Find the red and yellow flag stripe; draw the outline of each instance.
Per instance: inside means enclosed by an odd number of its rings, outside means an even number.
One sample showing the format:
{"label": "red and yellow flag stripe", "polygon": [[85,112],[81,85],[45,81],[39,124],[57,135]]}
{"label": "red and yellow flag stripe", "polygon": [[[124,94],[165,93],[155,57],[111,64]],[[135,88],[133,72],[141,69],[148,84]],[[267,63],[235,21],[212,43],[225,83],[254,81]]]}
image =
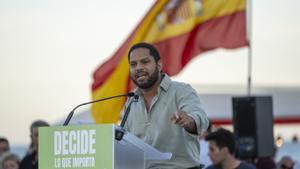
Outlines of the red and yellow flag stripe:
{"label": "red and yellow flag stripe", "polygon": [[[132,87],[129,76],[129,67],[127,57],[127,53],[130,47],[134,44],[142,41],[154,44],[159,49],[164,66],[164,71],[170,75],[175,75],[194,57],[206,51],[221,47],[226,48],[237,48],[247,45],[246,34],[245,0],[182,0],[175,4],[168,0],[158,0],[149,11],[137,27],[112,57],[98,68],[94,73],[94,82],[92,88],[92,96],[94,100],[97,99],[127,93]],[[126,98],[119,98],[92,105],[92,115],[97,123],[114,123],[118,121],[121,110]]]}

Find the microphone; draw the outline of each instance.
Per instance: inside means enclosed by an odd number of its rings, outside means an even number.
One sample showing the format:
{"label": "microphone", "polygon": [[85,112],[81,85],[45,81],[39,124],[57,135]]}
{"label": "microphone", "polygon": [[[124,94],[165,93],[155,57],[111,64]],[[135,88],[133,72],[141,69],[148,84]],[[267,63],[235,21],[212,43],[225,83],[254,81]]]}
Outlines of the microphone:
{"label": "microphone", "polygon": [[137,102],[139,98],[139,96],[138,95],[134,95],[134,99],[130,102],[126,110],[123,118],[120,126],[122,127],[120,128],[124,128],[125,123],[129,114],[131,105],[133,102]]}
{"label": "microphone", "polygon": [[96,100],[88,102],[83,103],[78,105],[74,108],[72,110],[69,114],[65,121],[63,125],[64,126],[68,125],[73,115],[75,110],[80,107],[85,105],[94,103],[102,101],[111,99],[119,97],[131,97],[135,96],[134,92],[128,92],[130,93],[119,95],[109,97]]}

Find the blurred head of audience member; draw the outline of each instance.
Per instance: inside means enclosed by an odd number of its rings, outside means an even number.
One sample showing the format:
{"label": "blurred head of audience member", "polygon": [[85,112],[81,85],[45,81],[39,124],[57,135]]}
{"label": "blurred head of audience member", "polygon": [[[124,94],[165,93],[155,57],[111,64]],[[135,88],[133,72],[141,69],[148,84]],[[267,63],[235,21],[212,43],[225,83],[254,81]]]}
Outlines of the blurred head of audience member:
{"label": "blurred head of audience member", "polygon": [[35,121],[31,124],[30,129],[31,145],[30,144],[29,154],[30,154],[35,151],[37,150],[38,146],[38,128],[40,127],[51,126],[48,123],[42,120],[39,120]]}
{"label": "blurred head of audience member", "polygon": [[288,156],[283,156],[279,161],[277,167],[279,169],[293,169],[294,165],[294,161],[291,157],[287,155]]}
{"label": "blurred head of audience member", "polygon": [[299,140],[297,135],[295,135],[297,134],[293,135],[292,140],[293,143],[298,143],[298,139]]}
{"label": "blurred head of audience member", "polygon": [[209,150],[209,155],[214,165],[220,165],[229,158],[234,158],[235,146],[235,142],[233,134],[228,130],[221,128],[209,134],[205,137],[205,140],[209,141],[209,146],[210,152]]}
{"label": "blurred head of audience member", "polygon": [[27,154],[21,161],[20,165],[20,169],[38,169],[38,139],[39,133],[38,128],[41,127],[49,126],[50,125],[46,122],[42,120],[37,120],[32,123],[30,127],[30,131],[31,143]]}
{"label": "blurred head of audience member", "polygon": [[9,142],[6,138],[2,137],[0,137],[0,157],[1,157],[3,153],[8,152],[10,149]]}
{"label": "blurred head of audience member", "polygon": [[20,158],[15,154],[11,153],[8,153],[8,152],[4,154],[2,158],[1,165],[2,169],[19,169],[20,162]]}
{"label": "blurred head of audience member", "polygon": [[262,157],[257,159],[256,166],[257,169],[276,169],[276,164],[273,158],[274,157],[269,156],[267,157]]}
{"label": "blurred head of audience member", "polygon": [[214,169],[218,168],[225,169],[238,169],[255,169],[255,166],[245,161],[241,161],[235,157],[235,148],[236,150],[235,140],[234,136],[232,132],[223,128],[220,128],[215,131],[208,134],[205,138],[205,140],[209,141],[209,155],[213,163],[213,165],[208,166],[207,169]]}

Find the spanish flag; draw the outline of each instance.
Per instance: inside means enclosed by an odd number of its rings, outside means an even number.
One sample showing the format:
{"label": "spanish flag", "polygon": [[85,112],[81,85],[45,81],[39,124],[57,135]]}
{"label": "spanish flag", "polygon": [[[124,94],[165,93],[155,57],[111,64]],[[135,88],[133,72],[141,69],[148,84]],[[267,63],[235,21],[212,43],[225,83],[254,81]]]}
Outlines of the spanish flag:
{"label": "spanish flag", "polygon": [[[133,86],[130,80],[129,70],[129,66],[127,58],[127,54],[130,47],[134,44],[140,42],[147,42],[156,46],[160,52],[164,70],[167,74],[171,76],[179,73],[188,62],[193,58],[204,52],[218,48],[223,48],[232,49],[242,47],[248,45],[246,34],[246,0],[157,0],[134,30],[113,56],[99,67],[93,74],[94,81],[92,85],[92,99],[94,100],[102,98],[126,93],[131,90]],[[118,122],[122,108],[126,98],[117,98],[101,103],[93,104],[91,109],[93,117],[97,123],[114,123]]]}

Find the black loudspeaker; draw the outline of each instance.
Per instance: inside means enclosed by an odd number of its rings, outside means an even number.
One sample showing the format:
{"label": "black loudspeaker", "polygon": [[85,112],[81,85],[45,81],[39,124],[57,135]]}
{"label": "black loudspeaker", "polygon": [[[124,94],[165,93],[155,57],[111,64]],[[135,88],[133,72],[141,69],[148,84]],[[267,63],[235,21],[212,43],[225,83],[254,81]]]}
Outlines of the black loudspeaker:
{"label": "black loudspeaker", "polygon": [[275,148],[273,132],[273,111],[272,96],[252,96],[248,97],[232,97],[233,118],[234,134],[236,138],[236,143],[237,147],[236,156],[241,159],[253,159],[253,158],[270,156],[274,154],[274,148]]}

